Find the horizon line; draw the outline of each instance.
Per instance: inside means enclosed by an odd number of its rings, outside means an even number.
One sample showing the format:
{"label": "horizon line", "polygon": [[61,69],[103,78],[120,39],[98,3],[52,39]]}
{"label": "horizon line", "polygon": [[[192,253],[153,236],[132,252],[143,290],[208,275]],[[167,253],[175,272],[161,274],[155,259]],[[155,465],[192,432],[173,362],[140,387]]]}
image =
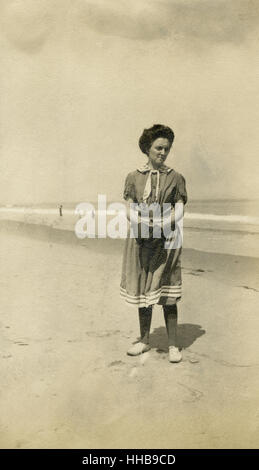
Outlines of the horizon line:
{"label": "horizon line", "polygon": [[[77,201],[66,201],[62,200],[58,201],[53,201],[43,202],[43,201],[35,203],[34,202],[12,203],[0,203],[1,207],[5,206],[9,206],[40,205],[42,204],[47,205],[45,204],[53,205],[57,204],[58,205],[63,204],[61,205],[70,204],[74,204],[76,205],[82,202],[88,202],[92,203],[94,202],[98,202],[98,199],[93,200],[92,198],[91,200]],[[245,201],[254,202],[258,201],[259,203],[259,197],[257,198],[238,198],[232,197],[234,198],[197,198],[189,199],[186,204],[193,202],[209,202],[222,201],[220,202],[234,201],[238,202]],[[120,201],[113,199],[107,199],[107,203],[116,202],[122,202],[124,201],[123,197]]]}

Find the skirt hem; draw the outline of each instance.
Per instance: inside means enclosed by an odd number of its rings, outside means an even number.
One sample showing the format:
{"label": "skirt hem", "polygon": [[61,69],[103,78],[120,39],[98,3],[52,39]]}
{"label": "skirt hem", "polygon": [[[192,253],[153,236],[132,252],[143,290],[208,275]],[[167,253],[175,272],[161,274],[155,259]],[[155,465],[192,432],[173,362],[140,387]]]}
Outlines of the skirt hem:
{"label": "skirt hem", "polygon": [[130,295],[124,288],[120,287],[120,296],[129,304],[133,306],[144,307],[148,307],[148,306],[157,304],[162,305],[169,305],[179,301],[181,299],[182,289],[182,285],[176,286],[164,286],[158,289],[147,294],[142,294],[137,296],[135,295]]}

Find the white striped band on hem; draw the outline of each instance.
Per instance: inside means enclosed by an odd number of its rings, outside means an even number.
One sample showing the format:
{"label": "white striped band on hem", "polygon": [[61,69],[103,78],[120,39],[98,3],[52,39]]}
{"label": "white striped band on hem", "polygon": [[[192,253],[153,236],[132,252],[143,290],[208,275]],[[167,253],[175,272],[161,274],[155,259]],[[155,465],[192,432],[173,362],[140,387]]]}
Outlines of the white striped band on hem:
{"label": "white striped band on hem", "polygon": [[152,304],[158,303],[161,297],[169,297],[176,299],[176,301],[180,300],[182,291],[182,285],[178,286],[163,286],[155,291],[153,291],[147,294],[142,294],[137,296],[131,295],[127,293],[126,289],[120,287],[120,296],[128,303],[133,305],[137,305],[140,307],[146,307]]}

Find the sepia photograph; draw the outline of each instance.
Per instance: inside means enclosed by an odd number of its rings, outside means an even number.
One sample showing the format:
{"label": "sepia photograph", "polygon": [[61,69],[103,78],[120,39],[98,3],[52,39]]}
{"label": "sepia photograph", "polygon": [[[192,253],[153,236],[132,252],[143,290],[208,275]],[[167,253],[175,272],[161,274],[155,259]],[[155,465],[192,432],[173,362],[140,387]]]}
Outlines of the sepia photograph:
{"label": "sepia photograph", "polygon": [[0,406],[0,449],[95,449],[83,464],[99,464],[97,449],[123,449],[259,449],[259,138],[259,1],[252,0],[0,0],[0,307],[0,365],[1,383]]}

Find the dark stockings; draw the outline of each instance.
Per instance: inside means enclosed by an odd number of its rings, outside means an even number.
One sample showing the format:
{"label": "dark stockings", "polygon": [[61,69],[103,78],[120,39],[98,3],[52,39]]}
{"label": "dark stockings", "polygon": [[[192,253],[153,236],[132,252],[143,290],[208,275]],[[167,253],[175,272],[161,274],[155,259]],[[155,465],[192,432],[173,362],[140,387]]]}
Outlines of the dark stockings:
{"label": "dark stockings", "polygon": [[[177,346],[177,304],[173,305],[164,305],[163,307],[165,323],[168,337],[168,346]],[[147,344],[149,341],[149,336],[151,324],[152,316],[152,306],[147,307],[138,308],[139,314],[140,334],[141,338],[141,342]]]}
{"label": "dark stockings", "polygon": [[139,318],[140,330],[141,342],[148,344],[149,342],[149,336],[151,324],[152,316],[152,306],[147,307],[139,308]]}
{"label": "dark stockings", "polygon": [[176,346],[177,348],[177,306],[176,304],[174,305],[167,305],[163,306],[165,322],[168,336],[168,346]]}

